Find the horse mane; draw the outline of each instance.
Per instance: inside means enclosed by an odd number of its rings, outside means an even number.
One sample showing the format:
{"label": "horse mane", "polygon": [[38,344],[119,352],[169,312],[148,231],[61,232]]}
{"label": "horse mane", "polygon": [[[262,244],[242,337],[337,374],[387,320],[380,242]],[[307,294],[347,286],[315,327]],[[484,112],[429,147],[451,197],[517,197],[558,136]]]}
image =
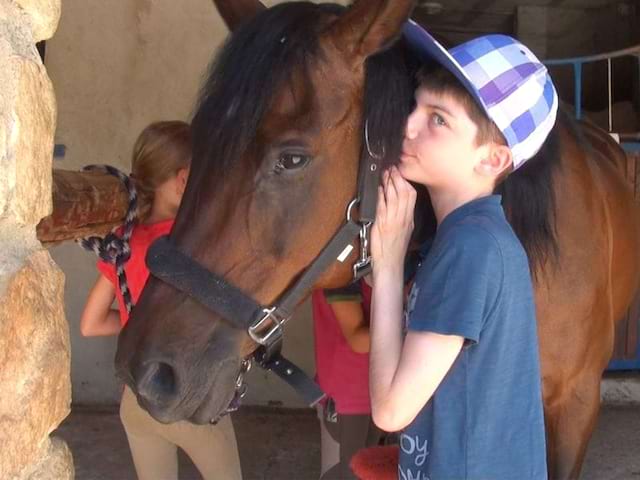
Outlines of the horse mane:
{"label": "horse mane", "polygon": [[561,157],[562,153],[560,131],[561,125],[566,128],[575,139],[579,138],[580,134],[575,123],[563,108],[559,108],[557,121],[547,139],[537,154],[526,162],[523,166],[508,176],[496,189],[496,193],[502,195],[502,203],[508,220],[527,253],[531,270],[534,276],[545,263],[550,262],[555,266],[559,260],[559,251],[556,227],[556,198],[554,186],[554,178],[561,165]]}
{"label": "horse mane", "polygon": [[[192,122],[192,176],[200,179],[204,174],[209,181],[207,188],[216,189],[231,170],[241,168],[247,173],[244,177],[249,181],[259,166],[261,155],[242,155],[255,143],[258,127],[263,117],[271,106],[277,92],[289,81],[294,68],[309,68],[308,62],[319,54],[318,34],[329,16],[339,14],[343,7],[325,4],[319,5],[307,2],[294,2],[279,5],[265,10],[239,27],[229,37],[211,64],[205,81],[201,88]],[[236,165],[241,158],[254,158],[254,165]]]}
{"label": "horse mane", "polygon": [[[384,154],[382,164],[384,168],[397,164],[401,155],[405,128],[407,119],[414,107],[415,101],[414,93],[417,86],[417,74],[421,63],[411,53],[402,39],[389,49],[369,58],[366,65],[366,74],[364,104],[364,118],[368,123],[368,130],[371,149],[377,155]],[[410,255],[417,254],[420,246],[428,239],[435,235],[437,221],[426,188],[419,185],[414,185],[418,192],[414,220],[415,225],[410,248]],[[363,156],[367,155],[366,140],[363,135]]]}

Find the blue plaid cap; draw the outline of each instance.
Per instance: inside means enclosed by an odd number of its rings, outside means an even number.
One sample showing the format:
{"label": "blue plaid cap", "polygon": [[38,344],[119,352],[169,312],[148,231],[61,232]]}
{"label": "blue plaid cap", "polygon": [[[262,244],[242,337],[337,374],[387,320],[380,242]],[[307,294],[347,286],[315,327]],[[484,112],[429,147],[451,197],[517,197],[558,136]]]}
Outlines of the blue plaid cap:
{"label": "blue plaid cap", "polygon": [[404,25],[404,34],[411,48],[425,61],[435,61],[451,72],[469,92],[503,134],[512,152],[514,169],[518,168],[539,151],[555,123],[558,107],[558,95],[546,68],[528,48],[513,38],[503,35],[492,35],[482,36],[462,44],[448,51],[418,24],[411,20]]}

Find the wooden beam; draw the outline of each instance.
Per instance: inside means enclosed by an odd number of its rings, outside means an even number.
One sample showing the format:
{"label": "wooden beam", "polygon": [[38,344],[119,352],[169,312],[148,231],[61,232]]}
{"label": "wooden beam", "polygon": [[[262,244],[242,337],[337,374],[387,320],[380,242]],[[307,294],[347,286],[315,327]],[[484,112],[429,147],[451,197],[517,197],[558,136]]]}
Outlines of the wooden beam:
{"label": "wooden beam", "polygon": [[117,225],[121,224],[126,214],[128,203],[128,197],[125,187],[117,178],[101,172],[79,172],[54,169],[53,174],[53,213],[49,216],[44,218],[37,226],[37,237],[45,245],[76,239],[92,235],[104,235]]}
{"label": "wooden beam", "polygon": [[498,33],[513,35],[515,28],[515,13],[513,9],[507,12],[503,11],[493,11],[485,10],[471,11],[467,8],[457,10],[450,8],[446,2],[440,2],[446,5],[442,13],[434,15],[428,15],[424,9],[417,8],[412,17],[430,32],[439,41],[449,48],[481,35],[491,33]]}

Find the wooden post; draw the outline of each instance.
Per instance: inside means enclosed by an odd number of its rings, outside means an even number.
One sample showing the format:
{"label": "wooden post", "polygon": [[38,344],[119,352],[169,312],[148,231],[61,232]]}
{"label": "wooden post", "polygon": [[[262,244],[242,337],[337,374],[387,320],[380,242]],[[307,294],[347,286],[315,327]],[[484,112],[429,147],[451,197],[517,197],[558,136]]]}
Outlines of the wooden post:
{"label": "wooden post", "polygon": [[128,203],[128,197],[125,187],[117,178],[102,172],[79,172],[53,169],[53,213],[41,220],[37,227],[37,237],[45,245],[69,240],[73,240],[91,235],[103,235],[122,222],[126,214]]}

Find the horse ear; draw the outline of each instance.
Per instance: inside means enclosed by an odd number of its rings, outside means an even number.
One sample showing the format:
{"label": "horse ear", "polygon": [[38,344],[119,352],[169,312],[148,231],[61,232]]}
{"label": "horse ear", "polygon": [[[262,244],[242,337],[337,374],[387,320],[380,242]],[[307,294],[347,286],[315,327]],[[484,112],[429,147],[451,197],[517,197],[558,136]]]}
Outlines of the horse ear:
{"label": "horse ear", "polygon": [[415,0],[356,0],[353,4],[329,29],[329,36],[338,48],[356,61],[364,60],[371,55],[385,48],[400,34],[403,24],[409,19],[415,4]]}
{"label": "horse ear", "polygon": [[258,0],[212,0],[230,31],[234,31],[239,26],[267,8]]}

